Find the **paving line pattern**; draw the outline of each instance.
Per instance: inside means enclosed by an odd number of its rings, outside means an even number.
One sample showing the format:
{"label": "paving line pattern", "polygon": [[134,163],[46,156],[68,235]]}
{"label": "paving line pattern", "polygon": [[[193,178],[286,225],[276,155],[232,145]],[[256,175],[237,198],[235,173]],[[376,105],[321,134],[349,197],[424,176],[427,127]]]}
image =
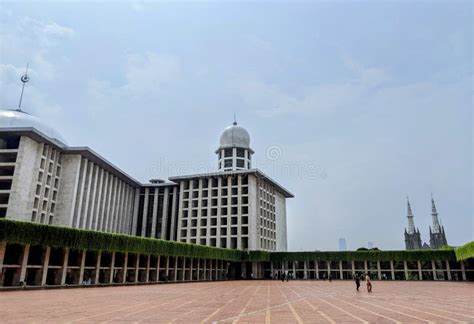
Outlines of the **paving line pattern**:
{"label": "paving line pattern", "polygon": [[0,292],[0,322],[8,323],[173,323],[326,323],[474,323],[474,309],[471,304],[474,299],[474,284],[453,282],[410,282],[374,281],[374,292],[370,294],[363,290],[356,292],[354,283],[350,281],[293,281],[287,282],[250,280],[240,281],[189,283],[140,286],[125,286],[102,288],[14,291]]}

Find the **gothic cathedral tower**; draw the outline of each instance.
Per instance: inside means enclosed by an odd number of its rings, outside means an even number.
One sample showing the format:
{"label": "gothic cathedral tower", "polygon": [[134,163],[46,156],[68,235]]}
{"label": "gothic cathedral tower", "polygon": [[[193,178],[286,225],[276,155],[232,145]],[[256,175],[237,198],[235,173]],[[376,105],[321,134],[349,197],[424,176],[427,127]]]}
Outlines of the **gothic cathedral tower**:
{"label": "gothic cathedral tower", "polygon": [[406,250],[412,250],[421,249],[422,247],[421,237],[420,234],[419,229],[415,228],[414,222],[414,218],[411,207],[408,197],[407,198],[407,212],[408,224],[408,228],[405,229],[405,242]]}
{"label": "gothic cathedral tower", "polygon": [[433,197],[431,197],[431,206],[432,210],[431,214],[432,216],[432,226],[430,226],[430,245],[431,249],[438,249],[444,246],[448,245],[445,233],[444,226],[440,225],[438,217],[438,215]]}

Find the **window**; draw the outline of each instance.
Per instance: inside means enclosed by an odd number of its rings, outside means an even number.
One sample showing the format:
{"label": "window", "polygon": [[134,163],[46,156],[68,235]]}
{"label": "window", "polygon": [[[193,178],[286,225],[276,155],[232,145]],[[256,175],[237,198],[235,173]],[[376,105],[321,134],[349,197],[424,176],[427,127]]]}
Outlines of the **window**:
{"label": "window", "polygon": [[227,148],[226,150],[225,148],[224,155],[226,157],[232,157],[232,153],[233,149],[231,148]]}
{"label": "window", "polygon": [[231,168],[232,166],[232,159],[228,159],[224,160],[224,168]]}
{"label": "window", "polygon": [[237,148],[237,157],[243,157],[241,158],[245,157],[245,150],[241,148]]}
{"label": "window", "polygon": [[237,159],[237,167],[240,168],[244,168],[245,164],[245,161],[242,159]]}

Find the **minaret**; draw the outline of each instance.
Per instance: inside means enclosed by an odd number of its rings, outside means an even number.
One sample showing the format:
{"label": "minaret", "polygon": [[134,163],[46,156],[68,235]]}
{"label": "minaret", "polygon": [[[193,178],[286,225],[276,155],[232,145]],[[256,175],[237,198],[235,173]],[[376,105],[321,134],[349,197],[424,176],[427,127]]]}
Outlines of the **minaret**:
{"label": "minaret", "polygon": [[409,200],[408,196],[407,198],[407,212],[408,226],[405,230],[404,237],[405,235],[405,244],[406,250],[410,250],[421,249],[422,247],[421,238],[420,234],[419,229],[415,228],[414,222],[414,218],[413,214]]}
{"label": "minaret", "polygon": [[438,249],[444,246],[448,245],[445,233],[444,227],[440,224],[437,211],[434,200],[432,194],[431,196],[431,205],[432,213],[431,211],[432,219],[432,226],[430,226],[430,247],[433,249]]}

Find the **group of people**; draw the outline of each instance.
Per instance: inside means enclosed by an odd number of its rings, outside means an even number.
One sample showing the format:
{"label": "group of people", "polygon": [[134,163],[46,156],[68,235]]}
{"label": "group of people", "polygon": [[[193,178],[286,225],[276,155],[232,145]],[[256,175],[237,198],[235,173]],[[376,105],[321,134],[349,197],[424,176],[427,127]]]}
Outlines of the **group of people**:
{"label": "group of people", "polygon": [[356,290],[359,291],[360,285],[360,281],[365,279],[367,288],[368,293],[371,293],[372,291],[372,283],[370,277],[368,273],[365,273],[365,275],[360,276],[356,274],[354,275],[354,279],[356,286]]}

